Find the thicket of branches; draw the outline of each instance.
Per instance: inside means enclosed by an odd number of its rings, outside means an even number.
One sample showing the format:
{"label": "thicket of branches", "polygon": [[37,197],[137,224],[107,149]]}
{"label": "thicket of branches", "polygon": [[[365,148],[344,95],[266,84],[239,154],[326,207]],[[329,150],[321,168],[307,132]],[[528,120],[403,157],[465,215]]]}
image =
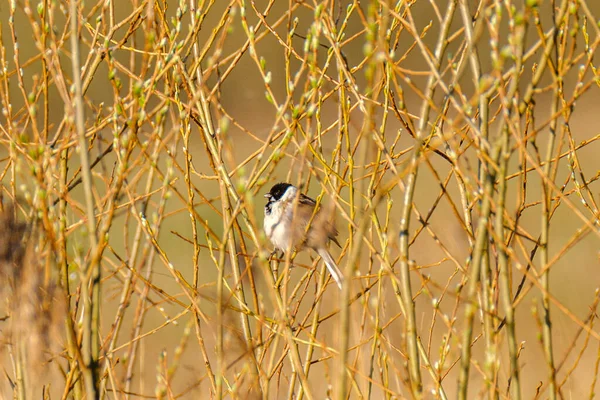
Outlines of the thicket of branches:
{"label": "thicket of branches", "polygon": [[[600,42],[600,8],[591,0],[310,1],[234,0],[97,2],[17,0],[1,5],[0,89],[1,193],[3,213],[0,222],[0,279],[3,296],[1,396],[59,398],[374,398],[594,398],[600,364],[600,334],[595,326],[598,292],[598,99],[597,47]],[[278,181],[291,181],[320,202],[335,205],[342,250],[332,250],[348,282],[339,291],[314,253],[273,257],[262,229],[263,195]]]}

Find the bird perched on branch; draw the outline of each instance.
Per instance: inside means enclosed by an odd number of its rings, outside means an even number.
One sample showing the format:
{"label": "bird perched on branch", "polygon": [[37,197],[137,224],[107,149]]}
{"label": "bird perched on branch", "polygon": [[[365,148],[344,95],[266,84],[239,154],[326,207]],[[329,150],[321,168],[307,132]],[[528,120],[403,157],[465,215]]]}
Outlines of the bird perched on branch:
{"label": "bird perched on branch", "polygon": [[334,280],[341,289],[343,280],[343,276],[328,249],[329,240],[341,247],[336,238],[338,233],[334,223],[323,210],[319,209],[315,212],[316,202],[311,198],[299,192],[298,188],[288,183],[277,183],[264,197],[269,200],[265,206],[264,217],[264,229],[267,236],[274,246],[278,249],[285,252],[294,251],[300,251],[306,248],[313,249],[321,256]]}

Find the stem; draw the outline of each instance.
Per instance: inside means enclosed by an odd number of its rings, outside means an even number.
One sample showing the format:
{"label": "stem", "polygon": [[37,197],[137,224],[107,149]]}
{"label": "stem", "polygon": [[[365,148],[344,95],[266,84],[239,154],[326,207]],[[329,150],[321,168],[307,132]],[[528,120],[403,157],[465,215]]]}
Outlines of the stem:
{"label": "stem", "polygon": [[473,334],[473,322],[477,306],[475,302],[476,293],[482,269],[485,263],[483,262],[484,252],[488,239],[488,224],[491,211],[491,201],[495,177],[495,172],[494,168],[497,163],[500,153],[500,141],[494,147],[492,151],[491,160],[488,164],[481,209],[481,216],[479,220],[476,232],[476,237],[470,269],[467,291],[465,299],[466,305],[464,313],[465,315],[465,327],[462,335],[460,366],[458,384],[458,393],[457,398],[460,400],[467,400],[467,393],[471,355],[471,342]]}
{"label": "stem", "polygon": [[[83,267],[81,284],[84,307],[82,350],[84,365],[83,372],[86,391],[88,399],[97,399],[99,395],[97,389],[98,382],[97,365],[99,350],[100,293],[100,266],[95,257],[98,244],[96,233],[96,223],[95,219],[92,178],[85,134],[85,114],[82,90],[79,47],[78,14],[76,0],[71,0],[70,4],[72,63],[74,93],[73,97],[75,125],[77,135],[82,177],[84,189],[88,234],[90,242],[90,250],[89,254],[93,255],[88,266]],[[89,281],[90,277],[92,282],[91,297],[89,290]]]}
{"label": "stem", "polygon": [[504,229],[504,216],[507,187],[506,177],[507,173],[508,161],[510,156],[509,147],[509,131],[507,126],[502,135],[502,144],[500,172],[498,178],[498,197],[495,216],[496,216],[495,228],[498,258],[498,262],[500,273],[500,294],[505,312],[508,345],[511,375],[510,385],[512,394],[511,399],[518,400],[521,398],[521,393],[519,376],[518,355],[518,351],[515,332],[514,307],[512,301],[511,289],[509,273],[509,264],[506,249]]}
{"label": "stem", "polygon": [[[425,93],[425,99],[422,104],[418,130],[415,138],[417,142],[410,163],[410,173],[407,180],[400,225],[400,239],[399,244],[401,257],[399,266],[401,282],[402,296],[405,307],[406,319],[407,350],[410,378],[413,395],[418,398],[422,396],[422,383],[420,370],[419,353],[417,344],[416,317],[409,272],[409,232],[410,218],[419,167],[419,160],[422,155],[423,138],[429,122],[430,102],[434,95],[435,90],[436,75],[432,72],[429,76]],[[448,1],[448,6],[442,24],[435,51],[435,58],[433,68],[438,72],[448,43],[447,38],[458,0]]]}

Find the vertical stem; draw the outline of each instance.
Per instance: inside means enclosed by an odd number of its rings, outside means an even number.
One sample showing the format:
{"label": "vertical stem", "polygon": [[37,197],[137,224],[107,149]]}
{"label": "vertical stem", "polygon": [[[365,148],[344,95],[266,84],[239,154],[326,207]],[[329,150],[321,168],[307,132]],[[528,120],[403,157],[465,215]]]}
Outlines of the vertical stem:
{"label": "vertical stem", "polygon": [[458,383],[458,393],[457,398],[460,400],[467,400],[467,393],[471,354],[471,342],[473,334],[473,321],[477,306],[475,302],[475,297],[481,274],[481,270],[483,265],[484,250],[488,239],[488,224],[491,211],[491,200],[495,178],[495,166],[498,160],[501,146],[497,143],[494,147],[485,180],[481,214],[477,227],[475,245],[473,250],[466,296],[465,319],[465,327],[462,335],[460,367]]}
{"label": "vertical stem", "polygon": [[[558,117],[554,117],[550,122],[550,136],[548,140],[545,164],[543,168],[543,175],[548,178],[542,180],[542,213],[540,239],[540,268],[544,271],[541,276],[542,292],[542,302],[544,311],[543,326],[542,331],[544,351],[548,368],[549,390],[549,400],[555,400],[557,396],[556,372],[553,355],[552,326],[551,325],[549,291],[550,290],[549,271],[546,267],[549,260],[548,248],[551,198],[551,190],[547,180],[553,181],[553,177],[550,176],[552,155],[556,136],[557,121]],[[553,44],[555,64],[555,71],[553,90],[553,99],[551,109],[551,115],[556,116],[559,105],[559,94],[561,82],[558,48],[558,37],[560,30],[560,26],[566,7],[564,0],[557,18],[555,1],[553,0],[552,5],[555,28],[553,34]],[[551,62],[552,57],[549,57],[547,62]]]}
{"label": "vertical stem", "polygon": [[[544,271],[541,276],[542,292],[542,302],[544,313],[542,333],[544,351],[548,368],[549,390],[549,396],[550,400],[555,400],[557,396],[556,373],[553,356],[552,328],[551,324],[549,292],[550,288],[549,275],[549,269],[545,268],[549,260],[548,248],[551,199],[551,190],[546,180],[542,180],[542,211],[540,241],[540,268]],[[550,123],[550,135],[547,147],[546,160],[543,170],[543,174],[550,179],[550,169],[552,156],[556,134],[557,119],[555,117]],[[558,95],[558,87],[555,86],[551,115],[556,115],[559,100]],[[554,85],[558,85],[557,81]]]}
{"label": "vertical stem", "polygon": [[500,293],[505,313],[511,376],[511,399],[515,400],[519,400],[521,396],[518,361],[518,350],[516,340],[515,332],[514,309],[512,301],[512,294],[510,282],[508,256],[505,249],[504,220],[504,214],[507,186],[506,177],[507,173],[508,161],[510,156],[509,147],[509,131],[508,126],[505,126],[502,137],[502,145],[500,170],[498,178],[498,198],[496,208],[496,215],[495,228],[499,269],[500,271]]}
{"label": "vertical stem", "polygon": [[15,370],[16,376],[16,394],[15,398],[19,400],[26,400],[26,384],[24,362],[25,364],[24,353],[24,342],[22,336],[15,341],[14,349],[16,350]]}
{"label": "vertical stem", "polygon": [[[309,337],[313,338],[317,338],[317,331],[319,327],[319,320],[322,302],[318,302],[315,307],[313,316],[311,329]],[[307,346],[305,359],[304,366],[304,374],[308,377],[310,371],[312,358],[314,351],[315,347],[315,343],[311,340]],[[318,283],[316,293],[321,293],[324,287],[327,276],[327,271],[325,265],[323,264],[320,271]],[[304,391],[301,386],[296,400],[302,400],[304,396]],[[292,399],[293,397],[290,391],[288,398]],[[297,375],[292,376],[296,377]]]}
{"label": "vertical stem", "polygon": [[[492,317],[495,312],[493,298],[493,276],[490,269],[489,250],[489,244],[486,240],[482,250],[483,254],[481,263],[482,301],[483,307],[482,314],[484,334],[485,338],[486,352],[491,358],[496,359],[498,351]],[[460,0],[460,10],[468,46],[466,52],[471,65],[474,82],[480,82],[482,76],[481,63],[476,43],[477,35],[474,29],[471,14],[466,0]],[[483,142],[487,142],[489,138],[489,100],[484,92],[479,94],[479,123],[480,135]],[[489,392],[488,399],[498,399],[497,385],[495,384],[497,371],[497,362],[488,362],[485,371]],[[478,165],[480,182],[485,182],[485,172],[480,158]],[[462,70],[467,65],[464,61],[456,73],[456,81],[462,74]],[[480,24],[485,18],[480,14],[474,25]],[[480,7],[484,6],[480,2]]]}
{"label": "vertical stem", "polygon": [[[67,253],[67,244],[66,233],[67,229],[66,212],[66,202],[63,195],[59,201],[59,213],[60,217],[59,224],[60,256],[61,274],[61,282],[65,298],[69,303],[71,297],[69,283],[69,277]],[[77,356],[78,348],[77,337],[71,313],[70,311],[65,314],[65,324],[67,340],[67,349],[69,357],[69,370],[77,370]],[[67,174],[69,154],[68,148],[61,152],[60,169],[60,189],[62,193],[67,193]],[[73,385],[74,398],[82,398],[82,388],[81,381],[77,380]],[[71,373],[67,376],[72,377],[74,373]],[[80,370],[83,370],[84,366],[80,366]]]}
{"label": "vertical stem", "polygon": [[[75,126],[78,138],[78,144],[81,166],[82,181],[84,188],[88,232],[90,243],[90,252],[92,259],[89,265],[83,268],[81,287],[84,306],[82,349],[83,360],[85,364],[83,373],[87,396],[90,400],[98,398],[97,385],[98,381],[97,370],[97,363],[99,351],[99,326],[100,306],[99,302],[100,292],[100,267],[97,259],[94,263],[97,247],[96,226],[92,188],[92,178],[85,134],[85,119],[81,77],[81,70],[79,56],[78,12],[76,0],[70,0],[70,20],[74,95],[73,95]],[[89,292],[89,277],[92,281],[92,293]]]}
{"label": "vertical stem", "polygon": [[[349,304],[350,286],[349,282],[354,266],[348,263],[343,270],[343,272],[346,278],[343,283],[341,294],[339,298],[340,306],[340,344],[339,342],[340,354],[338,361],[340,366],[338,381],[338,399],[345,399],[347,395],[346,391],[347,381],[346,367],[349,338]],[[356,208],[355,200],[354,173],[354,164],[355,160],[352,154],[352,146],[347,124],[349,112],[346,98],[347,96],[345,87],[342,85],[339,91],[340,114],[341,118],[340,123],[340,143],[344,140],[348,156],[348,179],[349,185],[348,190],[349,208],[351,217],[353,219]],[[344,77],[344,68],[342,63],[339,63],[338,70],[338,75],[341,82]],[[354,244],[354,232],[349,229],[349,252]]]}
{"label": "vertical stem", "polygon": [[[422,385],[420,369],[419,353],[417,344],[416,317],[409,272],[409,229],[412,206],[418,171],[419,161],[422,151],[422,139],[428,126],[430,107],[430,102],[434,95],[436,84],[436,71],[431,71],[429,76],[425,93],[425,99],[422,104],[418,130],[416,134],[417,143],[411,158],[410,171],[406,186],[400,225],[399,246],[401,255],[399,264],[401,283],[401,293],[406,313],[407,350],[411,386],[414,397],[422,397]],[[435,50],[434,66],[438,71],[448,43],[447,38],[458,0],[448,1],[448,5],[442,25]]]}

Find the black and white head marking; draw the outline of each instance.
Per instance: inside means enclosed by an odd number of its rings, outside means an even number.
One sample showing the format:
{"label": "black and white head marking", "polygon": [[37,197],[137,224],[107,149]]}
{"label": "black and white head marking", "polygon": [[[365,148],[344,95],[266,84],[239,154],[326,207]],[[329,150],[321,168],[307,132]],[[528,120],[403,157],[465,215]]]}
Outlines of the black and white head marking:
{"label": "black and white head marking", "polygon": [[269,200],[265,206],[265,214],[267,215],[271,214],[273,204],[278,201],[284,196],[286,192],[292,185],[288,183],[278,183],[271,188],[271,190],[264,196]]}

